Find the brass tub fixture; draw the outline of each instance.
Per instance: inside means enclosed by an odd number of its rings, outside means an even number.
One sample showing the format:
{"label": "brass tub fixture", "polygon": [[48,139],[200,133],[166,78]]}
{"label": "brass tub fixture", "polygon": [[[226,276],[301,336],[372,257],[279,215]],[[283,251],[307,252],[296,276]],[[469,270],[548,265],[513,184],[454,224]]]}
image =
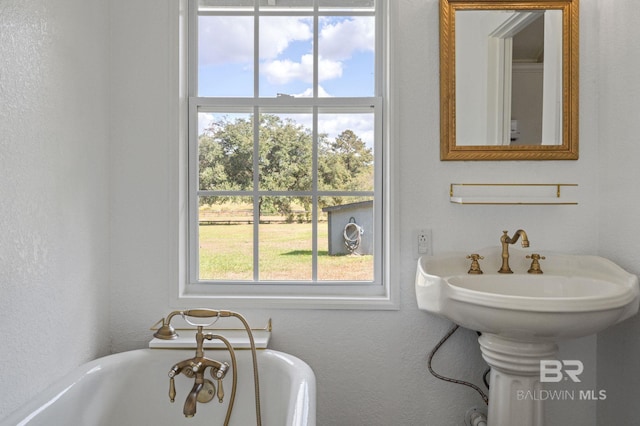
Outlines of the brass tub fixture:
{"label": "brass tub fixture", "polygon": [[498,272],[499,273],[509,273],[507,274],[514,273],[509,266],[509,249],[508,251],[509,244],[513,244],[517,242],[520,237],[522,237],[522,241],[521,243],[523,248],[529,247],[529,241],[527,235],[525,231],[520,229],[514,233],[513,237],[508,237],[508,231],[504,230],[500,240],[502,248],[502,265]]}
{"label": "brass tub fixture", "polygon": [[[170,401],[174,402],[176,395],[174,377],[181,373],[190,378],[195,378],[193,388],[186,398],[183,411],[185,417],[193,417],[196,413],[197,402],[206,403],[212,400],[215,393],[215,386],[212,381],[204,378],[205,371],[209,367],[211,377],[216,380],[218,389],[217,394],[219,402],[223,402],[224,394],[222,382],[226,375],[230,366],[225,362],[221,362],[205,357],[203,346],[204,340],[220,340],[225,344],[231,356],[233,378],[231,393],[224,424],[228,425],[232,413],[236,390],[237,380],[237,365],[234,349],[226,338],[220,335],[203,332],[204,327],[211,325],[221,317],[236,317],[241,321],[248,335],[252,354],[255,392],[255,401],[257,426],[261,426],[259,383],[256,348],[252,332],[246,319],[237,312],[201,308],[182,311],[173,311],[167,317],[162,319],[162,326],[154,333],[154,337],[166,340],[176,339],[179,335],[171,325],[171,321],[174,316],[179,315],[189,324],[197,327],[196,338],[196,350],[195,357],[178,362],[170,370],[168,374],[170,379],[169,394]],[[199,324],[191,322],[188,318],[215,318],[211,324]]]}
{"label": "brass tub fixture", "polygon": [[169,372],[170,384],[169,397],[171,402],[175,401],[176,392],[174,381],[174,377],[182,373],[186,376],[191,378],[195,377],[194,385],[191,391],[186,398],[183,411],[185,417],[192,417],[195,415],[197,402],[206,403],[212,400],[215,392],[215,386],[212,381],[204,378],[204,374],[207,368],[210,368],[211,377],[217,380],[218,391],[217,395],[220,403],[222,403],[224,398],[224,393],[222,381],[226,375],[229,368],[229,364],[210,359],[204,356],[203,345],[204,340],[220,339],[226,346],[231,355],[232,363],[233,381],[231,395],[225,419],[225,426],[229,421],[235,399],[237,380],[237,364],[234,351],[228,340],[221,336],[210,334],[203,334],[202,330],[204,326],[197,326],[196,339],[197,343],[196,356],[192,358],[182,361],[172,367]]}

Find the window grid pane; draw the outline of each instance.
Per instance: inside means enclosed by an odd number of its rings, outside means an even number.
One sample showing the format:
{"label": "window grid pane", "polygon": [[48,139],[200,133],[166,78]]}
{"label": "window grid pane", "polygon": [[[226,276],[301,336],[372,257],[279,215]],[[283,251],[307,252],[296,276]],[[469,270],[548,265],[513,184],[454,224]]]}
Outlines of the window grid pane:
{"label": "window grid pane", "polygon": [[234,191],[251,190],[253,186],[253,114],[225,113],[211,113],[199,112],[198,117],[198,165],[199,169],[198,178],[200,190]]}
{"label": "window grid pane", "polygon": [[311,281],[313,252],[312,248],[311,197],[262,197],[260,201],[259,251],[260,255],[259,279],[267,281],[279,280],[284,281]]}
{"label": "window grid pane", "polygon": [[[320,0],[319,7],[331,11],[328,16],[306,14],[306,0],[260,0],[260,10],[267,10],[270,15],[254,15],[247,2],[227,2],[220,0],[200,0],[200,10],[206,13],[198,18],[198,98],[192,98],[198,103],[197,178],[199,282],[228,282],[256,281],[265,282],[374,282],[379,271],[375,259],[377,241],[372,237],[382,229],[375,209],[374,174],[380,171],[374,167],[374,150],[378,117],[372,106],[380,101],[375,97],[375,17],[361,15],[362,11],[373,7],[373,1],[327,2]],[[229,242],[226,231],[235,233],[240,241],[250,241],[251,249],[236,250],[238,241]],[[243,99],[251,98],[255,89],[261,96],[253,98],[253,113],[236,113],[249,105]],[[226,269],[213,271],[212,251],[227,265]],[[296,98],[324,99],[311,109],[308,102],[298,103]],[[216,31],[241,35],[235,39],[215,37]],[[241,16],[230,16],[232,6],[241,11]],[[351,46],[339,46],[338,39],[349,40]],[[344,73],[344,68],[357,68],[357,74]],[[353,209],[357,217],[342,218]],[[349,32],[360,35],[358,41],[349,36]],[[223,261],[226,255],[235,256],[233,261]],[[297,10],[304,10],[306,15],[291,14]],[[258,27],[259,38],[252,32]],[[332,88],[330,94],[322,85]]]}
{"label": "window grid pane", "polygon": [[252,226],[253,218],[253,209],[250,197],[201,197],[198,217],[199,221],[198,229],[199,241],[199,280],[223,280],[227,281],[248,280],[253,279],[253,248],[254,242]]}
{"label": "window grid pane", "polygon": [[375,92],[375,18],[371,16],[352,16],[345,15],[323,17],[319,18],[318,57],[318,97],[365,97],[374,96]]}
{"label": "window grid pane", "polygon": [[311,124],[312,114],[271,114],[265,113],[260,115],[259,154],[259,189],[274,191],[310,191],[312,187],[312,157],[313,139],[311,127],[303,123]]}
{"label": "window grid pane", "polygon": [[198,95],[205,97],[252,97],[254,81],[253,65],[254,59],[254,18],[250,16],[217,16],[199,16],[198,23]]}

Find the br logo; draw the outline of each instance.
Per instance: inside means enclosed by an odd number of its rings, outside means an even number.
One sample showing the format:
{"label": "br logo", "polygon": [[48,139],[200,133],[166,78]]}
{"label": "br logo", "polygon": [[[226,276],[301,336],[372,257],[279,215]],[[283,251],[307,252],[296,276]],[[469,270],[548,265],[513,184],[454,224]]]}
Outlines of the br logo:
{"label": "br logo", "polygon": [[561,361],[557,360],[540,360],[540,382],[559,382],[568,378],[575,382],[581,382],[578,376],[583,372],[584,368],[583,363],[578,360],[565,360]]}

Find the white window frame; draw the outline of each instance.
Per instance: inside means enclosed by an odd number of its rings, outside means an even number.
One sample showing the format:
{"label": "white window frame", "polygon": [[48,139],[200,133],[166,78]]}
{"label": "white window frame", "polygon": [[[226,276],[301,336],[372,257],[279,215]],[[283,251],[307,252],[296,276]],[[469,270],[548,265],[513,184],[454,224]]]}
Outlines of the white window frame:
{"label": "white window frame", "polygon": [[[198,107],[203,110],[225,108],[218,100],[212,105],[208,99],[189,96],[189,69],[194,70],[194,64],[188,64],[188,44],[194,35],[189,31],[188,16],[194,8],[187,7],[190,0],[179,0],[178,7],[170,6],[174,18],[172,26],[173,33],[179,36],[171,56],[175,78],[171,80],[178,98],[174,106],[175,116],[179,117],[174,128],[178,144],[171,147],[175,154],[171,167],[172,175],[171,197],[178,207],[172,214],[178,226],[173,235],[172,251],[178,259],[172,267],[172,275],[177,279],[170,284],[170,305],[177,307],[192,307],[215,304],[230,309],[265,308],[370,309],[399,309],[399,283],[396,277],[399,264],[399,229],[394,176],[394,152],[392,140],[396,140],[392,124],[393,108],[389,92],[391,69],[389,45],[389,0],[377,0],[379,9],[377,25],[382,34],[376,46],[376,64],[384,64],[384,71],[377,65],[376,73],[382,72],[383,79],[377,79],[379,86],[375,92],[380,96],[370,100],[371,106],[383,112],[376,114],[376,132],[378,141],[375,146],[376,166],[381,169],[376,182],[376,203],[380,206],[375,213],[382,216],[380,229],[376,229],[376,262],[376,283],[332,282],[324,281],[298,282],[204,283],[189,279],[193,274],[193,252],[190,246],[197,228],[197,213],[189,208],[197,189],[190,180],[188,167],[195,137],[189,140],[189,134],[197,131],[197,119],[190,122],[189,117],[197,117]],[[247,106],[271,107],[278,109],[284,106],[281,98],[247,98]],[[316,108],[325,106],[321,97],[308,106]],[[305,105],[310,101],[300,98],[293,98],[295,105]],[[326,106],[337,106],[333,98]]]}

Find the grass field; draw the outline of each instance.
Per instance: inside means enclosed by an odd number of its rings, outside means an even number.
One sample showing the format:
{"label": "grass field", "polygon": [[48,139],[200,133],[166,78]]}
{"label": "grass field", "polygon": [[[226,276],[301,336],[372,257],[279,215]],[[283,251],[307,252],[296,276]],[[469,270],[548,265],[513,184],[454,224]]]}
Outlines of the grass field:
{"label": "grass field", "polygon": [[[259,280],[312,280],[312,228],[310,223],[273,223],[260,225],[259,240]],[[200,278],[220,280],[253,280],[253,224],[231,224],[229,225],[201,225],[199,229],[200,235]],[[318,233],[318,280],[346,280],[369,281],[373,280],[373,255],[360,256],[328,256],[328,233],[326,223],[320,223]]]}

